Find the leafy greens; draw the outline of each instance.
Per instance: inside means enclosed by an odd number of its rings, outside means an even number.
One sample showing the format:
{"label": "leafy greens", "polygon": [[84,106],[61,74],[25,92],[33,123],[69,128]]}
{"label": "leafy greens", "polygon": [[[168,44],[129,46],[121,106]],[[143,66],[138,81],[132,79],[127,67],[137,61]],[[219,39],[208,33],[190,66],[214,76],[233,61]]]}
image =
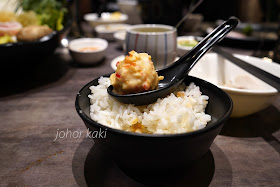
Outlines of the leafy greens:
{"label": "leafy greens", "polygon": [[24,11],[28,11],[32,10],[33,11],[37,14],[40,26],[41,25],[47,25],[51,28],[58,31],[63,29],[63,22],[64,16],[67,11],[65,7],[65,0],[22,0],[22,7]]}

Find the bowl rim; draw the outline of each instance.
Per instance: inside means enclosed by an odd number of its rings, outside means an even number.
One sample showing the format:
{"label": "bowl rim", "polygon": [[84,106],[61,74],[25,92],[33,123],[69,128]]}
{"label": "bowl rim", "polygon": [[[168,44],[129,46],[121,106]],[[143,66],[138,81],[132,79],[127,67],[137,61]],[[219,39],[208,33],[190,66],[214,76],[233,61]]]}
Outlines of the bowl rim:
{"label": "bowl rim", "polygon": [[[120,31],[124,31],[131,26],[131,25],[123,23],[112,23],[108,24],[104,24],[98,25],[95,27],[96,32],[99,33],[109,33],[107,34],[114,33]],[[105,28],[108,26],[124,26],[124,28],[122,29],[112,30],[102,29]]]}
{"label": "bowl rim", "polygon": [[[114,32],[113,36],[115,37],[113,38],[123,41],[125,41],[126,31],[125,30],[122,30]],[[120,37],[120,35],[121,35],[124,34],[124,37]]]}
{"label": "bowl rim", "polygon": [[[122,21],[120,22],[127,21],[128,17],[128,15],[123,13],[121,13],[120,19],[102,19],[98,18],[97,13],[88,13],[83,16],[84,20],[88,21],[89,22],[104,23],[112,23],[117,22],[115,23]],[[107,13],[112,14],[112,12],[101,12],[103,13]]]}
{"label": "bowl rim", "polygon": [[178,36],[177,39],[177,48],[184,50],[191,50],[194,46],[193,47],[189,46],[184,46],[179,44],[179,41],[188,39],[192,40],[196,40],[197,41],[195,38],[195,36]]}
{"label": "bowl rim", "polygon": [[247,95],[274,95],[278,93],[278,92],[275,88],[275,90],[270,89],[272,90],[248,90],[246,89],[232,88],[219,85],[217,86],[219,87],[225,91],[227,91],[229,93]]}
{"label": "bowl rim", "polygon": [[7,47],[24,46],[30,46],[35,45],[46,42],[50,40],[61,33],[65,31],[60,30],[62,31],[52,31],[50,34],[46,35],[39,39],[34,41],[20,42],[21,41],[16,42],[1,44],[0,43],[0,48],[5,47],[5,48]]}
{"label": "bowl rim", "polygon": [[[232,112],[233,108],[233,103],[231,97],[224,91],[215,85],[209,82],[196,77],[191,76],[187,76],[200,82],[209,84],[217,89],[221,91],[221,92],[228,100],[230,105],[228,111],[226,111],[224,115],[216,121],[210,126],[206,125],[204,128],[190,132],[179,133],[175,134],[158,134],[138,133],[134,132],[126,131],[119,129],[112,128],[94,121],[83,112],[80,107],[79,103],[79,99],[81,96],[81,92],[87,89],[92,85],[93,85],[93,82],[97,80],[101,77],[109,77],[110,73],[99,77],[89,82],[81,88],[79,92],[77,93],[75,101],[75,107],[78,114],[82,119],[84,121],[85,121],[92,126],[92,125],[102,129],[109,130],[111,134],[112,133],[124,136],[132,136],[140,138],[159,138],[163,139],[174,138],[179,138],[187,136],[191,137],[193,136],[197,136],[202,133],[205,132],[211,131],[213,129],[217,128],[223,124],[230,116]],[[90,104],[90,99],[89,102]]]}
{"label": "bowl rim", "polygon": [[[108,47],[108,41],[104,39],[100,38],[94,38],[82,37],[84,38],[79,38],[73,39],[69,42],[68,49],[71,51],[78,53],[85,54],[89,54],[96,53],[106,50]],[[98,41],[104,44],[102,45],[98,44],[99,47],[100,45],[100,49],[93,51],[81,51],[74,49],[71,47],[71,42],[72,44],[77,42],[78,43],[82,43],[86,41],[89,41],[94,42]]]}
{"label": "bowl rim", "polygon": [[[170,25],[160,24],[135,24],[137,25],[133,25],[129,27],[126,31],[127,31],[127,33],[143,35],[159,35],[172,34],[176,33],[177,35],[177,29],[174,27]],[[168,31],[160,32],[148,32],[136,31],[133,29],[144,28],[156,28],[154,27],[160,28],[164,28],[169,29]]]}

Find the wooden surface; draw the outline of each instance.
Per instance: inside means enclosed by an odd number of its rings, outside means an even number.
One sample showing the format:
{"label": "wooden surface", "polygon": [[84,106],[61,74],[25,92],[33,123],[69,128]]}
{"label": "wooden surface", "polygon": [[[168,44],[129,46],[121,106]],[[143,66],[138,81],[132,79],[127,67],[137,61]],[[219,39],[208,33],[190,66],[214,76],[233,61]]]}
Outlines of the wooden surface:
{"label": "wooden surface", "polygon": [[[0,186],[128,186],[250,186],[279,186],[280,182],[280,111],[280,96],[276,97],[273,104],[268,108],[256,114],[241,119],[230,119],[225,125],[221,133],[217,137],[207,154],[190,167],[178,171],[167,173],[157,173],[133,171],[122,171],[94,145],[94,141],[86,137],[86,128],[76,112],[74,105],[76,94],[85,84],[99,76],[113,71],[110,66],[111,60],[123,53],[115,43],[110,43],[105,59],[99,65],[88,67],[82,67],[74,63],[65,49],[58,48],[56,54],[38,63],[38,65],[28,69],[20,69],[18,75],[13,74],[2,80],[0,103]],[[84,131],[79,137],[66,137],[55,140],[57,131],[68,131]],[[244,54],[248,52],[230,50]]]}

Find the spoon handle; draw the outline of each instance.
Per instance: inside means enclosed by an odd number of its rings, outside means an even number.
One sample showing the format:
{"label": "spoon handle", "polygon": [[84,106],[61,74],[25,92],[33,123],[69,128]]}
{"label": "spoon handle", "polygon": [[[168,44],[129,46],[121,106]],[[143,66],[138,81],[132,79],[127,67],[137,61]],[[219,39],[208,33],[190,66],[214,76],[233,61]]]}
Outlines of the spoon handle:
{"label": "spoon handle", "polygon": [[225,51],[220,48],[215,46],[212,50],[218,54],[229,60],[236,65],[240,67],[261,80],[272,86],[279,91],[280,91],[280,78],[269,73],[265,71],[244,61],[240,59],[235,57],[231,54]]}
{"label": "spoon handle", "polygon": [[217,27],[210,33],[191,50],[183,56],[176,62],[170,67],[174,68],[173,67],[178,71],[180,71],[181,72],[177,74],[181,77],[176,77],[179,79],[184,79],[185,75],[189,73],[189,72],[199,59],[208,51],[212,48],[214,44],[215,44],[224,38],[228,32],[229,33],[232,29],[234,29],[239,22],[239,20],[238,19],[234,17],[230,17],[230,18]]}

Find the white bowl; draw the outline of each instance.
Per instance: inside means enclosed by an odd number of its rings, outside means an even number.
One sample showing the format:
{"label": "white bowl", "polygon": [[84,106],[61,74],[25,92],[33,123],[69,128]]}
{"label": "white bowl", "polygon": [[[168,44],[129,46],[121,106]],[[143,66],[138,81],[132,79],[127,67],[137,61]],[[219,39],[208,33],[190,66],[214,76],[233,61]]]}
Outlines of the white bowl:
{"label": "white bowl", "polygon": [[[68,48],[72,57],[75,61],[80,63],[83,64],[95,64],[99,62],[104,58],[106,50],[108,46],[108,42],[106,40],[99,38],[80,38],[78,39],[74,39],[70,41]],[[85,50],[88,49],[90,50]]]}
{"label": "white bowl", "polygon": [[181,45],[183,44],[179,43],[183,41],[188,42],[198,42],[194,36],[181,36],[177,37],[177,55],[179,56],[183,56],[185,54],[194,47],[194,45],[192,46]]}
{"label": "white bowl", "polygon": [[[222,89],[230,95],[233,101],[233,108],[232,117],[243,117],[255,113],[264,109],[270,105],[274,97],[278,93],[276,89],[260,80],[222,57],[217,55],[216,53],[209,53],[204,56],[198,62],[191,71],[190,75],[203,79],[212,83],[216,85]],[[269,62],[259,58],[249,56],[239,55],[233,55],[278,77],[280,76],[280,65],[273,62]],[[237,87],[243,87],[243,89]]]}
{"label": "white bowl", "polygon": [[96,26],[95,30],[96,30],[98,37],[111,41],[115,39],[114,37],[114,33],[118,31],[125,31],[128,27],[129,29],[129,25],[127,24],[106,24],[104,25],[100,25]]}
{"label": "white bowl", "polygon": [[110,24],[125,23],[127,21],[128,17],[127,15],[119,12],[117,14],[115,13],[102,12],[101,17],[98,17],[97,13],[93,13],[85,14],[84,16],[84,20],[86,20],[94,29],[97,25],[106,24]]}
{"label": "white bowl", "polygon": [[118,31],[113,34],[114,38],[118,44],[124,48],[124,43],[126,35],[126,31]]}

